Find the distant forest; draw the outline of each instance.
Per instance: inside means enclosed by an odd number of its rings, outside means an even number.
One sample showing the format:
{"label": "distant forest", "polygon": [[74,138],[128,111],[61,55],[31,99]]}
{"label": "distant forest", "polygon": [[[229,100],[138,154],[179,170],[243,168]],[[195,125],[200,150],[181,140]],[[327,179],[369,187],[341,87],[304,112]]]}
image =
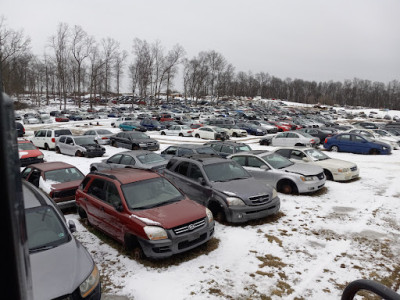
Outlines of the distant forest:
{"label": "distant forest", "polygon": [[151,43],[137,38],[133,39],[131,54],[120,47],[120,42],[110,37],[98,41],[81,27],[60,23],[55,30],[55,34],[49,37],[45,53],[39,56],[32,53],[30,48],[31,40],[22,30],[18,31],[8,27],[4,17],[0,17],[0,66],[1,84],[3,91],[14,97],[28,94],[33,97],[56,95],[65,100],[71,97],[79,100],[79,95],[90,94],[92,99],[97,94],[107,96],[120,94],[121,82],[129,82],[130,92],[143,98],[158,98],[162,93],[168,96],[175,91],[173,83],[181,80],[183,90],[179,91],[185,98],[201,99],[208,95],[213,101],[240,96],[285,99],[292,101],[313,104],[344,105],[396,109],[400,109],[400,82],[396,79],[388,83],[376,82],[356,78],[342,82],[335,81],[319,82],[288,78],[282,79],[264,72],[257,73],[236,71],[234,66],[226,60],[222,54],[215,51],[202,51],[196,57],[188,58],[183,47],[178,44],[166,50],[159,41]]}

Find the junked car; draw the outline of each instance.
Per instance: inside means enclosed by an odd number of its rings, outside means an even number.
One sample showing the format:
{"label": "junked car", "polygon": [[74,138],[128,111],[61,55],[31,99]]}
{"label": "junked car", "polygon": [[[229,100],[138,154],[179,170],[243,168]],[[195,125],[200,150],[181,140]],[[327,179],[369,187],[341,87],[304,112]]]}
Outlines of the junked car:
{"label": "junked car", "polygon": [[269,184],[280,192],[287,194],[300,194],[316,192],[324,187],[326,179],[323,169],[321,167],[303,163],[294,163],[288,159],[276,153],[263,150],[253,150],[253,151],[237,153],[228,157],[242,166],[253,176],[258,179],[265,180],[265,182]]}
{"label": "junked car", "polygon": [[173,125],[168,128],[164,129],[162,129],[160,133],[161,135],[165,135],[187,137],[191,137],[193,132],[193,129],[186,125]]}
{"label": "junked car", "polygon": [[91,164],[90,169],[92,172],[97,171],[109,170],[116,168],[124,168],[128,167],[137,168],[157,170],[161,169],[167,165],[168,160],[159,154],[151,151],[145,150],[131,150],[127,151],[124,151],[116,154],[107,159],[105,159],[100,162]]}
{"label": "junked car", "polygon": [[292,131],[288,131],[286,132],[282,132],[277,134],[272,138],[271,143],[272,146],[281,146],[279,147],[286,146],[305,146],[316,147],[319,143],[320,141],[318,137],[314,137],[304,132]]}
{"label": "junked car", "polygon": [[90,173],[86,176],[76,193],[79,217],[87,219],[89,223],[121,243],[138,258],[146,257],[155,258],[164,258],[187,251],[207,242],[214,235],[214,222],[212,213],[205,207],[191,200],[168,180],[159,174],[148,170],[130,169],[114,169],[106,171]]}
{"label": "junked car", "polygon": [[245,169],[234,161],[207,155],[194,155],[186,157],[175,157],[171,158],[163,174],[176,185],[193,200],[209,208],[217,220],[221,221],[225,220],[232,223],[241,223],[263,218],[278,212],[280,208],[280,200],[277,195],[276,190],[269,185],[252,177]]}
{"label": "junked car", "polygon": [[110,140],[109,138],[114,134],[110,131],[105,129],[92,129],[83,133],[84,136],[89,136],[93,137],[95,142],[98,144],[102,145],[106,145],[110,144]]}
{"label": "junked car", "polygon": [[159,142],[156,140],[151,138],[144,133],[135,131],[130,132],[120,132],[110,137],[111,145],[115,147],[121,147],[126,148],[132,150],[141,150],[139,149],[155,151],[159,150]]}
{"label": "junked car", "polygon": [[35,163],[40,163],[44,162],[44,156],[42,152],[35,146],[29,141],[24,139],[18,139],[18,150],[20,159],[20,163],[21,167],[27,166],[27,165]]}
{"label": "junked car", "polygon": [[93,137],[89,136],[61,136],[56,142],[55,149],[56,153],[82,157],[98,157],[102,156],[106,152],[105,148],[95,142]]}
{"label": "junked car", "polygon": [[293,162],[297,163],[298,162],[308,163],[317,165],[323,168],[327,180],[340,181],[348,181],[359,177],[359,170],[358,166],[354,163],[348,161],[337,159],[332,158],[323,152],[317,149],[311,148],[291,148],[281,148],[273,151],[289,159]]}
{"label": "junked car", "polygon": [[45,148],[43,149],[50,150],[55,149],[55,145],[56,141],[62,135],[72,135],[72,132],[68,129],[42,129],[35,132],[33,137],[30,139],[32,143],[36,146],[40,148]]}

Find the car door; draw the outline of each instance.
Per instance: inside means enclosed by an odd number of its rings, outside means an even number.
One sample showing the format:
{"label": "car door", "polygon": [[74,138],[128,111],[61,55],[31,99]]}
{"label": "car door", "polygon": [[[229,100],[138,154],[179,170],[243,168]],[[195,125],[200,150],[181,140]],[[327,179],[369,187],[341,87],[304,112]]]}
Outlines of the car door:
{"label": "car door", "polygon": [[178,128],[179,130],[179,127],[175,125],[173,126],[172,126],[168,129],[170,130],[166,130],[167,135],[178,135],[179,133]]}
{"label": "car door", "polygon": [[[255,156],[243,156],[246,158],[245,163],[243,166],[253,177],[257,179],[261,179],[265,181],[272,186],[275,186],[276,184],[274,181],[274,177],[272,173],[270,172],[271,168],[263,161],[259,158]],[[236,162],[240,163],[238,164],[243,163],[243,159],[239,161]]]}
{"label": "car door", "polygon": [[106,201],[106,181],[102,179],[95,178],[91,183],[86,193],[85,199],[86,201],[87,213],[89,221],[92,225],[97,227],[103,230],[106,230],[106,226],[104,222],[104,204]]}
{"label": "car door", "polygon": [[358,135],[351,135],[351,137],[353,145],[354,152],[359,153],[368,153],[369,151],[368,141],[366,140],[362,137]]}
{"label": "car door", "polygon": [[122,207],[122,196],[119,191],[117,187],[114,183],[110,181],[105,181],[105,199],[103,205],[100,209],[102,209],[104,231],[108,232],[111,235],[121,241],[125,240],[124,239],[124,234],[123,232],[124,224],[120,223],[123,218],[120,217],[121,212],[118,211],[118,207]]}
{"label": "car door", "polygon": [[295,133],[291,132],[289,132],[285,135],[287,136],[282,140],[284,144],[282,145],[285,146],[294,146],[298,143],[301,143],[301,140],[299,135]]}
{"label": "car door", "polygon": [[211,188],[207,185],[206,181],[206,177],[202,170],[196,164],[190,163],[189,166],[189,170],[188,170],[186,183],[189,187],[190,191],[190,199],[191,199],[205,206],[207,206],[209,200],[212,194]]}
{"label": "car door", "polygon": [[286,140],[287,133],[280,133],[278,134],[274,137],[272,139],[272,145],[275,146],[286,146],[285,138]]}
{"label": "car door", "polygon": [[336,138],[337,142],[336,144],[338,147],[340,151],[349,152],[353,152],[353,148],[350,134],[342,134]]}
{"label": "car door", "polygon": [[118,168],[122,167],[120,165],[120,161],[122,157],[122,154],[117,154],[111,157],[107,160],[107,166],[108,164],[110,168]]}
{"label": "car door", "polygon": [[67,137],[65,143],[64,145],[63,143],[63,149],[60,151],[64,154],[70,155],[74,155],[75,153],[75,145],[74,141],[72,137]]}

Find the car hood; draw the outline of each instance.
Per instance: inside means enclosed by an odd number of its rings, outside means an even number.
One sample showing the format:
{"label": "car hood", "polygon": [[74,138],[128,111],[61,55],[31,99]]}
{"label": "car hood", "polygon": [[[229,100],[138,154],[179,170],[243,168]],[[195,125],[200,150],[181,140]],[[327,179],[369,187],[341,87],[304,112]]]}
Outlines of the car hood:
{"label": "car hood", "polygon": [[39,150],[35,149],[36,150],[23,150],[19,151],[19,157],[21,158],[25,158],[36,157],[44,154]]}
{"label": "car hood", "polygon": [[324,168],[351,168],[356,166],[356,164],[348,161],[337,159],[336,159],[330,158],[332,159],[328,159],[319,161],[315,161],[316,164]]}
{"label": "car hood", "polygon": [[103,147],[97,144],[89,144],[85,145],[79,145],[82,147],[88,150],[99,150],[103,148]]}
{"label": "car hood", "polygon": [[52,184],[51,188],[54,189],[60,190],[72,188],[77,187],[79,186],[82,180],[75,180],[73,181],[61,183],[56,183]]}
{"label": "car hood", "polygon": [[186,199],[159,207],[143,210],[135,210],[132,214],[133,217],[148,225],[161,226],[166,229],[170,229],[202,218],[206,217],[206,212],[205,207],[187,198]]}
{"label": "car hood", "polygon": [[259,180],[252,177],[249,178],[229,181],[227,182],[213,182],[211,186],[226,195],[235,197],[235,196],[239,197],[244,200],[256,195],[261,195],[268,194],[272,193],[272,189],[266,185],[264,181]]}
{"label": "car hood", "polygon": [[48,250],[30,254],[30,262],[31,268],[34,299],[53,299],[71,293],[89,276],[93,269],[94,265],[92,258],[84,247],[73,238],[70,242]]}
{"label": "car hood", "polygon": [[294,163],[294,164],[285,168],[279,170],[286,172],[294,173],[306,176],[315,175],[320,173],[324,170],[320,167],[319,166],[302,163]]}
{"label": "car hood", "polygon": [[146,138],[142,139],[134,139],[135,142],[142,143],[147,143],[151,142],[152,143],[156,142],[156,140],[151,138],[150,139]]}

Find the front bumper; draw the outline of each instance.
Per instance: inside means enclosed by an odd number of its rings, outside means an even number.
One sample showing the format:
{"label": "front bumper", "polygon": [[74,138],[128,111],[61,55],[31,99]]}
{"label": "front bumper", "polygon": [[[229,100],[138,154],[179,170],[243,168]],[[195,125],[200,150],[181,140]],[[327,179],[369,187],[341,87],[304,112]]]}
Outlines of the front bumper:
{"label": "front bumper", "polygon": [[303,181],[299,180],[300,181],[296,182],[297,187],[300,194],[308,193],[312,193],[317,191],[323,188],[325,184],[326,180],[326,178],[325,178],[321,180]]}
{"label": "front bumper", "polygon": [[333,180],[336,181],[348,181],[359,177],[359,170],[358,167],[355,171],[341,172],[332,172]]}
{"label": "front bumper", "polygon": [[214,226],[215,222],[208,223],[208,220],[204,226],[196,230],[190,231],[189,232],[177,235],[172,229],[166,230],[168,235],[168,239],[162,240],[148,240],[139,238],[139,242],[146,257],[153,258],[164,258],[190,250],[201,245],[202,244],[207,242],[213,236],[214,232]]}
{"label": "front bumper", "polygon": [[260,219],[274,214],[278,212],[280,208],[280,201],[279,197],[276,197],[264,205],[257,205],[249,206],[251,205],[241,206],[233,206],[229,207],[225,213],[228,222],[235,223],[243,223],[252,220]]}

